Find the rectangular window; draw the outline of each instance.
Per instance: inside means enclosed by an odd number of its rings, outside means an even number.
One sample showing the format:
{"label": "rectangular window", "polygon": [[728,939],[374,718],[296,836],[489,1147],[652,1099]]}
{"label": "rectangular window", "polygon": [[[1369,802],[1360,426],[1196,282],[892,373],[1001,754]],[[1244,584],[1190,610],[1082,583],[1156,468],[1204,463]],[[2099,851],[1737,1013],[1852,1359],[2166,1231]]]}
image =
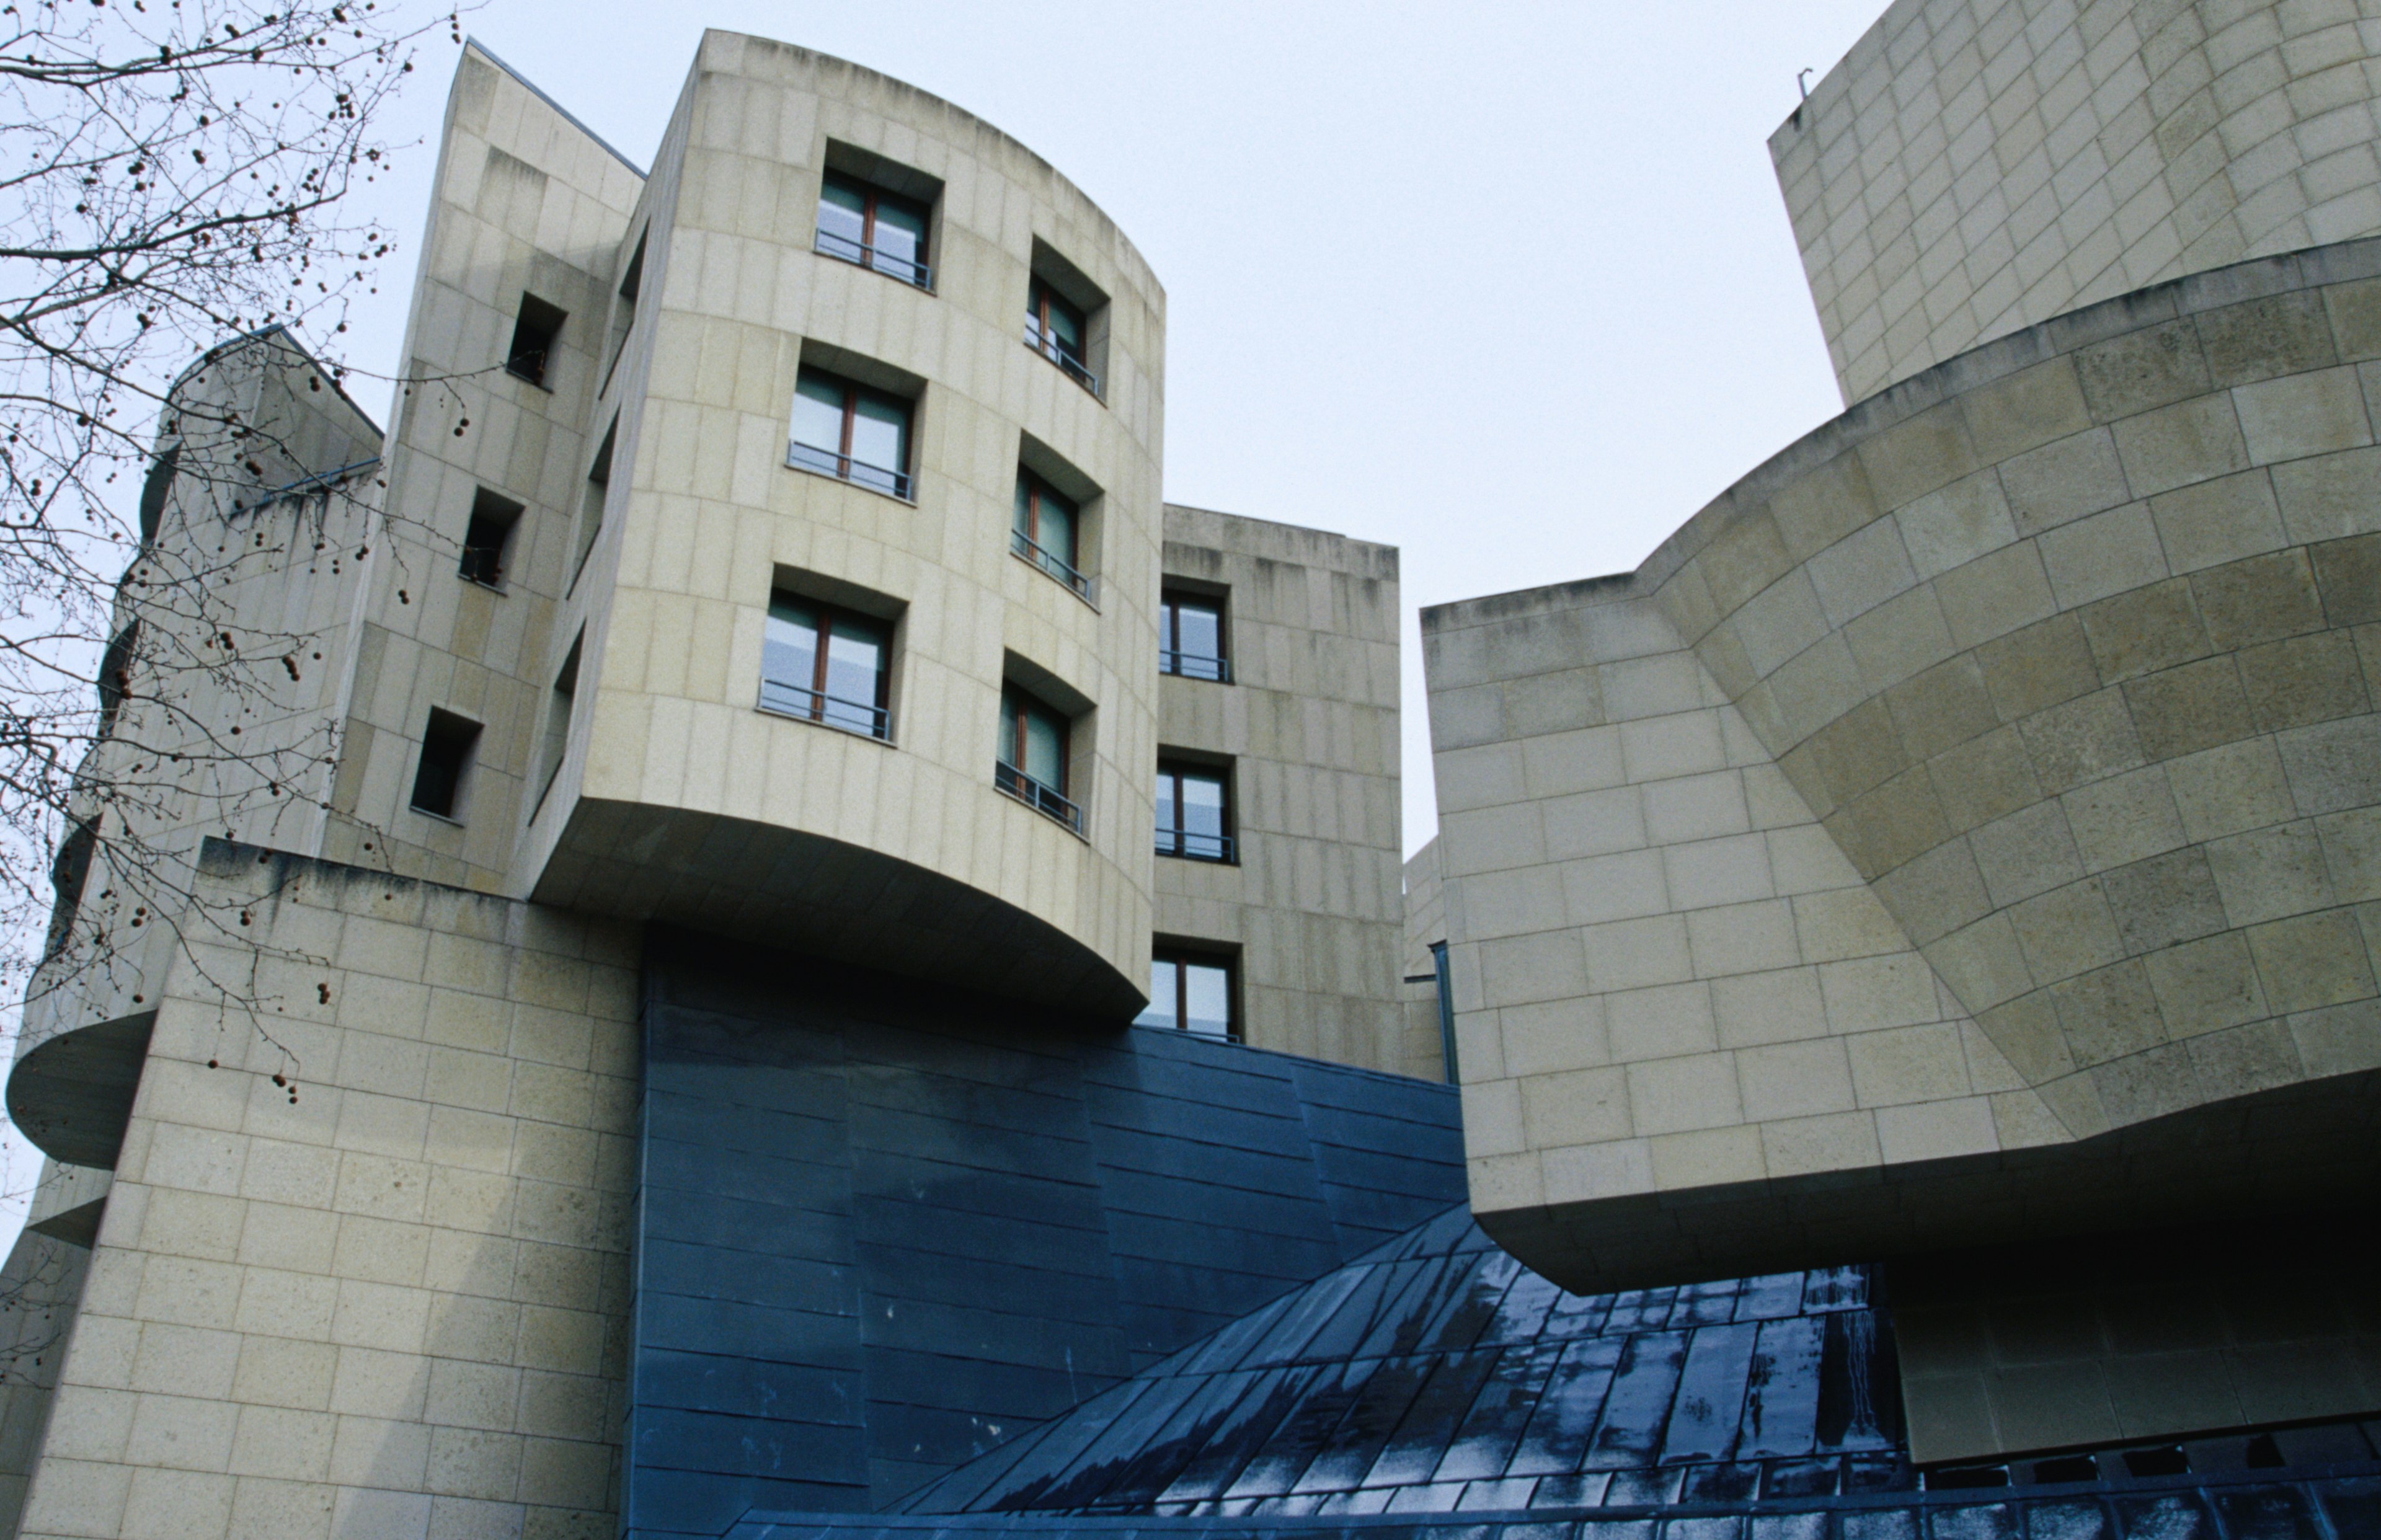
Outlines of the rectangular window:
{"label": "rectangular window", "polygon": [[1230,963],[1215,957],[1182,953],[1161,948],[1153,957],[1149,1006],[1136,1020],[1134,1025],[1185,1031],[1219,1040],[1237,1041],[1239,1035],[1234,1010]]}
{"label": "rectangular window", "polygon": [[773,595],[764,635],[761,705],[763,710],[818,722],[877,739],[890,740],[888,706],[890,629],[885,622],[780,591]]}
{"label": "rectangular window", "polygon": [[1192,678],[1229,682],[1232,674],[1224,652],[1223,605],[1217,598],[1168,592],[1162,594],[1160,611],[1160,673]]}
{"label": "rectangular window", "polygon": [[426,727],[410,801],[413,810],[450,820],[458,818],[467,776],[481,725],[443,710],[433,708]]}
{"label": "rectangular window", "polygon": [[1024,336],[1027,345],[1060,367],[1069,376],[1097,396],[1099,381],[1087,361],[1088,325],[1083,311],[1058,294],[1049,284],[1037,276],[1031,280]]}
{"label": "rectangular window", "polygon": [[476,494],[460,555],[459,574],[464,580],[493,588],[501,588],[507,544],[524,507],[482,487]]}
{"label": "rectangular window", "polygon": [[1014,504],[1012,550],[1017,555],[1087,599],[1091,596],[1090,581],[1077,569],[1080,508],[1031,471],[1020,470]]}
{"label": "rectangular window", "polygon": [[859,264],[925,289],[933,288],[927,251],[929,208],[840,172],[825,173],[819,207],[814,251]]}
{"label": "rectangular window", "polygon": [[1160,762],[1157,776],[1155,812],[1155,849],[1162,855],[1227,863],[1236,860],[1234,842],[1228,828],[1227,773],[1217,767]]}
{"label": "rectangular window", "polygon": [[1070,723],[1062,714],[1013,685],[1003,690],[1002,722],[995,780],[999,788],[1054,818],[1080,835],[1082,831],[1081,809],[1068,798]]}
{"label": "rectangular window", "polygon": [[507,371],[532,385],[546,388],[546,376],[553,348],[568,314],[563,310],[525,292],[521,298],[516,327],[507,356]]}
{"label": "rectangular window", "polygon": [[794,467],[841,479],[909,501],[912,495],[907,469],[911,414],[910,402],[823,371],[806,367],[800,371],[792,417],[788,460]]}
{"label": "rectangular window", "polygon": [[583,628],[568,654],[550,693],[537,767],[537,801],[530,814],[533,821],[560,770],[567,750],[575,702],[575,691],[584,635]]}

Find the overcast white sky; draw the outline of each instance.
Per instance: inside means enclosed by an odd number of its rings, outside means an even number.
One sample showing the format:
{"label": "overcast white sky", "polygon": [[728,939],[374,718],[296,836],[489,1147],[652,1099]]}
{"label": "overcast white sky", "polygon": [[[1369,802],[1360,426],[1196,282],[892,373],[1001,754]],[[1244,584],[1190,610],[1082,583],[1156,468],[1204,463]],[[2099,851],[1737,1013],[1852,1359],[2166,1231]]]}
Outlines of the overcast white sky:
{"label": "overcast white sky", "polygon": [[[1169,298],[1167,499],[1331,530],[1401,547],[1405,618],[1405,847],[1418,849],[1435,827],[1415,611],[1423,605],[1627,569],[1714,494],[1840,409],[1764,144],[1797,101],[1796,71],[1833,66],[1886,0],[1670,0],[1667,3],[1255,3],[1252,0],[712,0],[707,4],[489,0],[465,28],[640,165],[647,164],[705,25],[763,34],[853,60],[934,92],[1001,128],[1053,162],[1117,221],[1153,265]],[[346,352],[360,367],[394,369],[455,48],[437,33],[387,129],[408,148],[367,196],[403,239]],[[9,1131],[11,1176],[25,1172],[21,1137]]]}

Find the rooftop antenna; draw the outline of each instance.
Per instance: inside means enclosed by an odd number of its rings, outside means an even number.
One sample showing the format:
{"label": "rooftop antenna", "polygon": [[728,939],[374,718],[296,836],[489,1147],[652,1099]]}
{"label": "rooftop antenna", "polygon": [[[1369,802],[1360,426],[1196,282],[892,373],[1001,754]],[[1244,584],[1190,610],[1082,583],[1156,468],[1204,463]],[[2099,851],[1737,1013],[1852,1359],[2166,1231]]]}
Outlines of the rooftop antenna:
{"label": "rooftop antenna", "polygon": [[[1809,92],[1805,78],[1815,70],[1807,67],[1797,74],[1797,83],[1801,93],[1801,103],[1807,103]],[[1800,103],[1790,116],[1789,121],[1794,128],[1799,128],[1801,125],[1803,106]]]}

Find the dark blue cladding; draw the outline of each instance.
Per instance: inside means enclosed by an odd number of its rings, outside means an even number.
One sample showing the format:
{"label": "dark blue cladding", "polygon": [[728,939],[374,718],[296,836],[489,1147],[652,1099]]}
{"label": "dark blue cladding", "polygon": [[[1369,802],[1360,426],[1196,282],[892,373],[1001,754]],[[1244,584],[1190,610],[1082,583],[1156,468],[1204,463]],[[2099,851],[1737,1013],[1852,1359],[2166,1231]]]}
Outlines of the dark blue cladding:
{"label": "dark blue cladding", "polygon": [[[1397,1238],[1463,1197],[1461,1137],[1452,1089],[1163,1033],[1105,1025],[945,989],[661,933],[647,951],[643,1121],[623,1526],[637,1540],[719,1535],[750,1509],[875,1509],[1079,1406],[1177,1351]],[[1075,1430],[1134,1455],[1170,1426],[1232,1415],[1205,1384],[1164,1387],[1115,1428]]]}

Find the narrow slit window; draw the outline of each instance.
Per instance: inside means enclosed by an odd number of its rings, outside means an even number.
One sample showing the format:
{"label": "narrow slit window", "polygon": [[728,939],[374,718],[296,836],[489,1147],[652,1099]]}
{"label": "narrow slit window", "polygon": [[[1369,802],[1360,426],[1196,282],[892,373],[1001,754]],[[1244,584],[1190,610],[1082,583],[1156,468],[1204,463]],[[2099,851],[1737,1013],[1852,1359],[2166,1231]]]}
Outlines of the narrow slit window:
{"label": "narrow slit window", "polygon": [[140,623],[134,620],[114,637],[104,654],[96,681],[99,714],[95,737],[104,739],[112,733],[129,687],[129,672],[139,642]]}
{"label": "narrow slit window", "polygon": [[570,586],[573,590],[601,532],[608,483],[611,474],[617,423],[617,415],[607,430],[589,471],[586,489],[583,494],[578,542]]}
{"label": "narrow slit window", "polygon": [[1155,831],[1157,854],[1227,864],[1235,861],[1234,840],[1229,831],[1227,774],[1218,767],[1160,762],[1156,786]]}
{"label": "narrow slit window", "polygon": [[911,415],[910,402],[826,372],[805,367],[799,373],[788,460],[793,467],[850,482],[908,501],[911,496],[911,480],[908,472]]}
{"label": "narrow slit window", "polygon": [[575,703],[575,694],[584,633],[583,629],[574,642],[550,691],[537,768],[537,801],[530,814],[533,821],[560,770],[567,750]]}
{"label": "narrow slit window", "polygon": [[168,448],[153,461],[144,484],[139,507],[139,525],[142,544],[153,542],[160,529],[164,513],[177,471],[180,447],[178,444]]}
{"label": "narrow slit window", "polygon": [[619,302],[614,307],[612,334],[607,349],[608,359],[599,396],[608,391],[634,324],[641,279],[641,267],[646,247],[648,230],[640,233],[637,245],[626,270],[618,292]]}
{"label": "narrow slit window", "polygon": [[773,596],[764,637],[761,706],[766,710],[889,741],[889,688],[890,629],[885,622],[781,591]]}
{"label": "narrow slit window", "polygon": [[1012,684],[1003,691],[1000,745],[995,768],[995,784],[1001,789],[1050,816],[1080,834],[1082,830],[1081,809],[1068,797],[1071,727],[1067,715]]}
{"label": "narrow slit window", "polygon": [[1149,1006],[1136,1020],[1134,1025],[1182,1031],[1223,1041],[1238,1041],[1239,1031],[1233,1006],[1231,964],[1222,959],[1160,948],[1153,957]]}
{"label": "narrow slit window", "polygon": [[547,376],[553,351],[568,314],[558,308],[526,292],[521,297],[516,326],[507,358],[506,370],[531,384],[547,388]]}
{"label": "narrow slit window", "polygon": [[1013,511],[1012,552],[1088,600],[1091,582],[1078,568],[1078,537],[1081,522],[1081,507],[1032,472],[1020,469]]}
{"label": "narrow slit window", "polygon": [[476,493],[461,550],[458,574],[463,580],[492,588],[502,588],[508,545],[524,507],[483,488]]}
{"label": "narrow slit window", "polygon": [[425,729],[409,804],[416,811],[451,821],[458,818],[475,746],[481,732],[480,724],[444,710],[433,708]]}
{"label": "narrow slit window", "polygon": [[820,253],[861,265],[926,289],[932,288],[932,271],[928,264],[929,210],[924,204],[885,190],[853,177],[831,171],[824,177],[814,250]]}
{"label": "narrow slit window", "polygon": [[1232,678],[1224,649],[1223,604],[1219,599],[1168,591],[1162,595],[1160,609],[1160,673],[1191,678],[1227,682]]}

